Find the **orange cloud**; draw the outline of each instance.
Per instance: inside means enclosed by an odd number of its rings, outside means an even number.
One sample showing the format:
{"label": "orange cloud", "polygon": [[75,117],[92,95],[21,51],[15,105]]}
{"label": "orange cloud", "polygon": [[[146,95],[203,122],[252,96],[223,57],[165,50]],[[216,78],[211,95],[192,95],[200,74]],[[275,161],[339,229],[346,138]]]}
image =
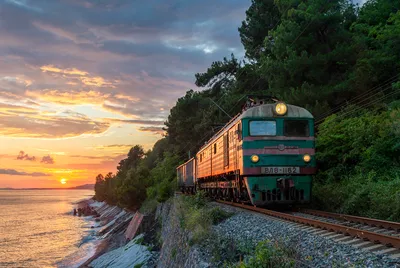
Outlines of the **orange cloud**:
{"label": "orange cloud", "polygon": [[110,123],[95,121],[88,118],[57,116],[42,116],[44,115],[28,116],[24,117],[17,115],[0,114],[0,136],[19,137],[42,138],[60,138],[75,137],[84,134],[99,134],[105,132],[110,127]]}
{"label": "orange cloud", "polygon": [[4,103],[0,103],[0,114],[7,114],[11,115],[12,114],[16,115],[25,114],[35,114],[39,113],[39,111],[33,108],[27,107],[25,106],[15,105]]}
{"label": "orange cloud", "polygon": [[48,164],[53,164],[55,163],[54,158],[53,158],[49,155],[45,156],[43,156],[41,162],[41,163]]}
{"label": "orange cloud", "polygon": [[141,127],[137,130],[144,132],[150,132],[154,134],[163,136],[165,133],[165,132],[162,127],[148,126],[150,127]]}
{"label": "orange cloud", "polygon": [[136,102],[140,101],[140,98],[137,98],[130,96],[122,94],[116,94],[114,97],[117,99],[128,100],[132,102]]}
{"label": "orange cloud", "polygon": [[30,156],[23,151],[20,151],[18,157],[17,155],[17,160],[21,160],[36,161],[36,157],[34,156]]}
{"label": "orange cloud", "polygon": [[39,68],[44,72],[62,73],[65,74],[81,76],[84,76],[88,74],[88,72],[82,71],[78,69],[74,68],[61,69],[56,67],[52,65],[46,65]]}
{"label": "orange cloud", "polygon": [[114,159],[114,157],[109,155],[107,156],[101,156],[95,155],[97,156],[80,155],[71,155],[68,157],[75,158],[83,158],[95,160],[110,160]]}
{"label": "orange cloud", "polygon": [[[51,65],[45,65],[40,67],[41,71],[46,73],[47,72],[55,74],[60,74],[63,78],[67,79],[71,79],[80,81],[84,85],[86,86],[105,87],[103,86],[115,88],[114,83],[118,83],[120,81],[115,80],[111,82],[107,80],[100,76],[90,76],[88,72],[80,70],[76,68],[68,68],[64,69]],[[77,81],[68,81],[67,84],[72,85],[77,85]]]}
{"label": "orange cloud", "polygon": [[108,97],[109,99],[110,94],[104,94],[100,92],[91,90],[89,91],[66,91],[54,90],[46,89],[48,90],[36,91],[26,91],[27,96],[36,98],[44,101],[67,105],[93,104],[102,104]]}
{"label": "orange cloud", "polygon": [[96,146],[95,149],[100,150],[128,150],[132,148],[133,146],[134,145],[124,144],[113,144],[109,145],[104,145]]}
{"label": "orange cloud", "polygon": [[82,83],[88,86],[94,86],[98,87],[107,86],[114,87],[112,83],[107,81],[103,78],[98,76],[94,77],[82,77],[80,78]]}
{"label": "orange cloud", "polygon": [[129,124],[148,125],[164,125],[165,122],[163,121],[139,119],[129,119],[125,120],[123,119],[107,118],[102,119],[106,122],[116,123]]}
{"label": "orange cloud", "polygon": [[0,169],[0,174],[6,175],[19,176],[30,176],[35,177],[50,176],[50,174],[43,173],[39,172],[35,172],[31,173],[26,172],[18,171],[14,169]]}

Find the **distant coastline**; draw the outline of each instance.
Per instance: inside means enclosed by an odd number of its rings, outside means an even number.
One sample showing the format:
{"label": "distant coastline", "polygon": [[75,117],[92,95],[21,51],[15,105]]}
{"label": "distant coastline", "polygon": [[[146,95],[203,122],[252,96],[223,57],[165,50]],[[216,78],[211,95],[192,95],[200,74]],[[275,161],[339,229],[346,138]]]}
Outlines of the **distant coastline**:
{"label": "distant coastline", "polygon": [[94,190],[94,184],[84,184],[86,185],[75,186],[77,187],[59,188],[12,188],[8,187],[4,188],[0,188],[0,190]]}

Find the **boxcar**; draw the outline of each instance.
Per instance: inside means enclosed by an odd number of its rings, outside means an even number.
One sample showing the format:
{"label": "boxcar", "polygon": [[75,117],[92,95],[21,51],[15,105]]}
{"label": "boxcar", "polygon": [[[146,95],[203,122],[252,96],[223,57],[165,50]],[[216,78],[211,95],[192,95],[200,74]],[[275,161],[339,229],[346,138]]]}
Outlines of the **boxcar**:
{"label": "boxcar", "polygon": [[188,160],[188,161],[181,165],[177,167],[177,172],[178,186],[181,190],[183,192],[192,193],[194,192],[195,182],[195,167],[196,169],[195,161],[196,163],[195,158],[192,158]]}

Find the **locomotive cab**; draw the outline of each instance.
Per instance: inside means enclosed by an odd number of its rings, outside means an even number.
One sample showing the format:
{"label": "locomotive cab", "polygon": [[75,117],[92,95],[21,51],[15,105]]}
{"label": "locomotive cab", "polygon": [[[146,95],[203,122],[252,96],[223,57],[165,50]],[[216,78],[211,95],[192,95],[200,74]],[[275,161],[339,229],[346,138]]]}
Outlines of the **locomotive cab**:
{"label": "locomotive cab", "polygon": [[283,204],[308,203],[311,198],[311,188],[312,176],[315,172],[315,161],[314,120],[312,114],[303,108],[279,102],[275,104],[266,104],[250,108],[243,113],[241,122],[242,128],[242,134],[243,168],[241,174],[247,189],[250,200],[254,205],[263,206],[273,204]]}

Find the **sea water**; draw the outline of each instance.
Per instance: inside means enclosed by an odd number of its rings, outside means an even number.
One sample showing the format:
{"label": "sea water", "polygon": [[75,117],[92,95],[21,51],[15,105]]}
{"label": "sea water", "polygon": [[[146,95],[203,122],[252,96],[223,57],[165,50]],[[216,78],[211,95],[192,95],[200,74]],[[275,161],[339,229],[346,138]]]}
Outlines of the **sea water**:
{"label": "sea water", "polygon": [[0,190],[0,267],[77,267],[94,254],[95,246],[93,239],[94,232],[91,226],[90,217],[83,217],[73,216],[72,209],[77,201],[90,198],[95,193],[90,190]]}

